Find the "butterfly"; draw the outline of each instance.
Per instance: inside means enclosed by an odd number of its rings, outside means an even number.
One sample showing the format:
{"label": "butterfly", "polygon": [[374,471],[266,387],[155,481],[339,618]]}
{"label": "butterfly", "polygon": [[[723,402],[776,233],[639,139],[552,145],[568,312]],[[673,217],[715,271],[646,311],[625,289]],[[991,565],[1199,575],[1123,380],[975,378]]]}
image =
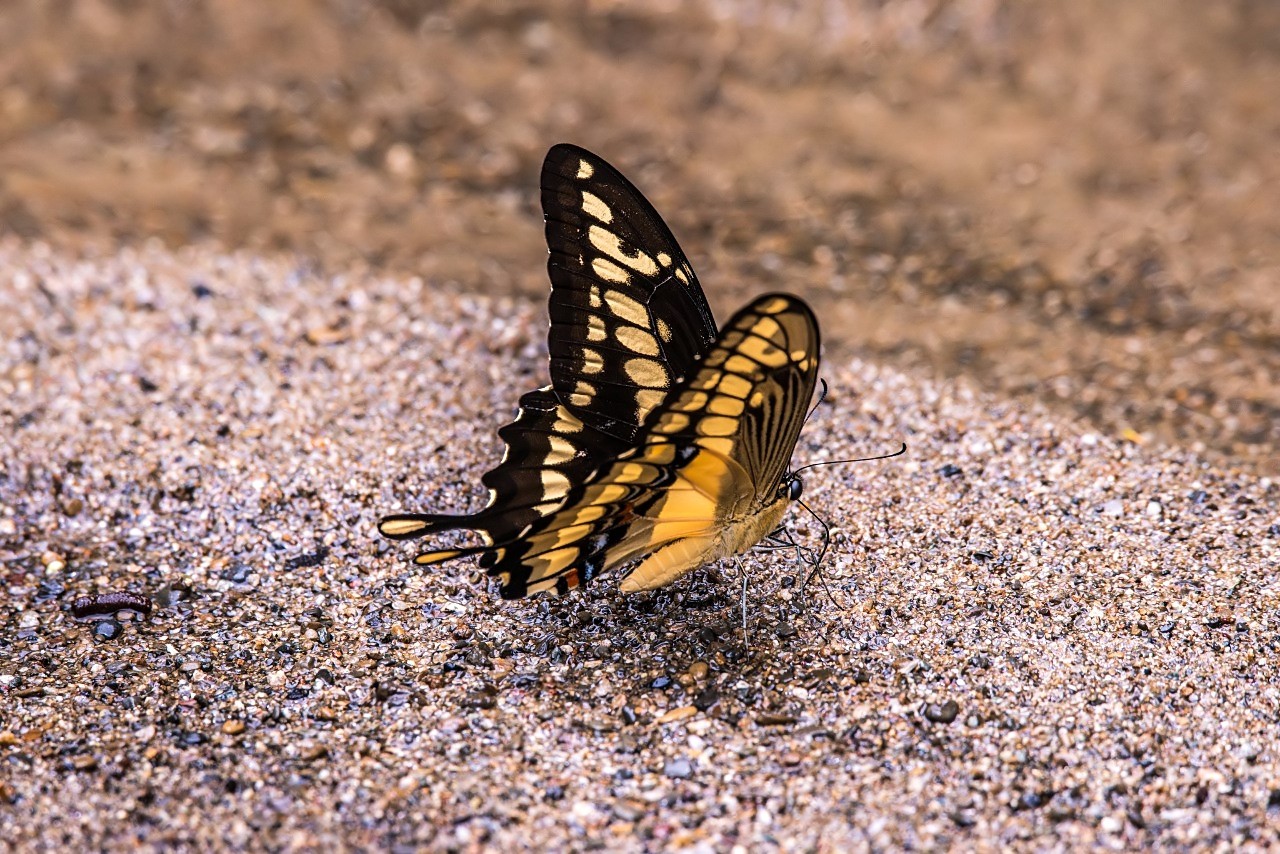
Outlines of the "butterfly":
{"label": "butterfly", "polygon": [[500,595],[508,600],[550,590],[563,594],[606,571],[630,564],[620,583],[625,592],[660,588],[705,563],[744,552],[779,528],[788,505],[800,496],[801,482],[787,471],[817,380],[820,338],[816,317],[803,299],[775,293],[754,299],[718,330],[690,263],[657,211],[621,173],[595,154],[576,146],[560,143],[549,150],[541,172],[541,196],[549,254],[550,384],[521,396],[516,419],[497,431],[506,448],[502,461],[481,479],[490,492],[486,507],[472,514],[397,514],[384,517],[377,528],[390,539],[408,539],[468,528],[480,536],[483,545],[431,549],[414,559],[425,566],[469,555],[501,582]]}

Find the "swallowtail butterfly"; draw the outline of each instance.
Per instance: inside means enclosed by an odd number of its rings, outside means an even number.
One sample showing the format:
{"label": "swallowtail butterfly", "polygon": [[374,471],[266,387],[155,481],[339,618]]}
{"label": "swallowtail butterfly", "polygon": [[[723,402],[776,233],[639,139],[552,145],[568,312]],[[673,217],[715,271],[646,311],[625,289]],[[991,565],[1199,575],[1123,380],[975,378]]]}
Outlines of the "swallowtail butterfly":
{"label": "swallowtail butterfly", "polygon": [[400,514],[384,517],[378,530],[389,538],[406,539],[469,528],[480,536],[484,545],[433,549],[415,558],[425,566],[472,554],[501,584],[501,596],[511,599],[545,591],[567,592],[605,571],[632,563],[620,582],[624,592],[660,588],[705,563],[746,551],[778,528],[789,502],[799,497],[800,483],[786,472],[816,385],[820,337],[813,311],[797,296],[763,295],[740,310],[719,331],[690,264],[662,219],[639,191],[610,164],[582,148],[561,143],[548,152],[540,175],[551,281],[549,347],[551,384],[523,395],[515,420],[498,431],[507,449],[500,464],[481,478],[490,491],[487,506],[472,515]]}

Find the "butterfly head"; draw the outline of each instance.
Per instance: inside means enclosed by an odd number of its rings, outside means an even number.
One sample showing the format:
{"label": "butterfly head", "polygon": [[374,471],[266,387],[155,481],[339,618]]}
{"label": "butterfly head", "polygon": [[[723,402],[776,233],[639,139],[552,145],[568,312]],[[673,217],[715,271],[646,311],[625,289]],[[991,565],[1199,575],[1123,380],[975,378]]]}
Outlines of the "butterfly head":
{"label": "butterfly head", "polygon": [[780,484],[778,490],[778,499],[785,499],[789,501],[796,501],[803,495],[803,480],[796,474],[789,474]]}

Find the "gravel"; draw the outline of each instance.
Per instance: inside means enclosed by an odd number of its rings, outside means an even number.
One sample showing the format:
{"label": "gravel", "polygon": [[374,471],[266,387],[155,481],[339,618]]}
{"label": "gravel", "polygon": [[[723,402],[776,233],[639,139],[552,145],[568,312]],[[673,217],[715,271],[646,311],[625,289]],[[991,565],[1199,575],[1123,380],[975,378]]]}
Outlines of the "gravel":
{"label": "gravel", "polygon": [[[419,280],[319,269],[300,260],[144,245],[109,256],[72,258],[14,240],[0,242],[0,407],[0,573],[0,836],[22,849],[169,847],[243,848],[550,847],[831,850],[859,847],[1261,846],[1274,840],[1280,807],[1276,658],[1280,494],[1275,483],[1174,450],[1098,434],[1027,404],[980,395],[963,381],[935,383],[863,360],[825,366],[831,393],[801,437],[796,462],[863,456],[909,444],[905,458],[809,471],[804,498],[833,528],[821,579],[800,594],[803,568],[784,552],[749,556],[748,645],[744,643],[732,566],[708,567],[655,594],[622,596],[607,579],[568,598],[502,603],[466,562],[422,572],[408,562],[413,549],[377,538],[374,520],[393,509],[471,509],[482,503],[479,476],[499,455],[495,433],[521,392],[543,382],[545,306],[515,299],[445,298]],[[87,623],[71,613],[77,598],[128,592],[154,606]],[[821,527],[799,512],[790,521],[801,542],[814,543]]]}

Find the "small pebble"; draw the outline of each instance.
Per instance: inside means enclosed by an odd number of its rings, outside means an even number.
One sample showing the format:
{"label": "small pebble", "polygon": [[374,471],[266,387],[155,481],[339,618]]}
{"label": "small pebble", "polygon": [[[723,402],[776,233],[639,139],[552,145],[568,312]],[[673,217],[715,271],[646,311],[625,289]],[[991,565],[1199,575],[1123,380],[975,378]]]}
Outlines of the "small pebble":
{"label": "small pebble", "polygon": [[684,758],[678,758],[676,759],[667,761],[664,766],[664,772],[665,776],[676,779],[689,779],[693,774],[693,767],[689,760]]}
{"label": "small pebble", "polygon": [[246,727],[243,721],[236,719],[227,719],[221,726],[221,732],[228,735],[237,735],[243,732]]}
{"label": "small pebble", "polygon": [[942,703],[927,703],[924,708],[924,716],[932,722],[950,724],[957,718],[959,711],[959,704],[953,700],[948,700]]}
{"label": "small pebble", "polygon": [[123,631],[123,626],[119,621],[113,618],[109,618],[95,622],[92,629],[92,637],[99,642],[112,640],[118,637]]}

